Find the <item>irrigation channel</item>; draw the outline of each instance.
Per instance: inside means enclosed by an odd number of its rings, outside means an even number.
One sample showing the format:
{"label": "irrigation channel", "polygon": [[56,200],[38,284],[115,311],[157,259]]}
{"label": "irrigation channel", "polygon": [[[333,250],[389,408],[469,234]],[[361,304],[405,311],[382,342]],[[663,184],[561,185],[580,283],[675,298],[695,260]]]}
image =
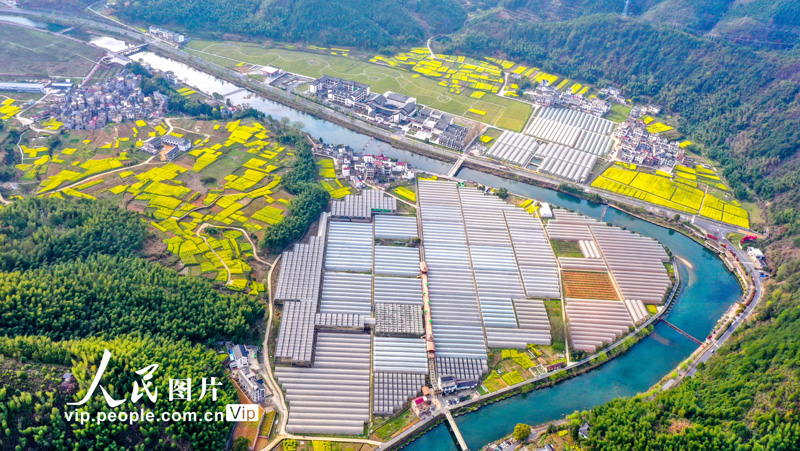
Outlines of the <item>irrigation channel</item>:
{"label": "irrigation channel", "polygon": [[[455,419],[470,449],[479,449],[484,445],[511,433],[515,424],[521,422],[533,425],[560,419],[575,410],[585,410],[618,397],[629,396],[645,391],[673,369],[695,349],[696,345],[665,324],[658,323],[652,334],[638,343],[626,353],[592,371],[552,387],[514,396]],[[714,254],[690,239],[676,232],[639,219],[621,211],[548,189],[509,180],[466,168],[457,173],[460,178],[499,188],[504,187],[514,193],[558,205],[657,239],[678,257],[688,261],[691,265],[679,265],[682,286],[674,306],[667,317],[670,322],[695,337],[706,337],[725,310],[741,296],[739,283]],[[233,94],[229,97],[234,104],[245,103],[276,118],[284,116],[304,123],[306,131],[331,143],[345,143],[356,149],[366,146],[368,152],[400,159],[419,169],[446,174],[451,165],[406,151],[394,148],[389,145],[258,96],[212,76],[175,61],[147,52],[131,55],[134,60],[142,60],[161,70],[172,70],[187,84],[206,93]],[[406,451],[441,450],[458,450],[454,438],[445,425],[440,425],[407,446]]]}

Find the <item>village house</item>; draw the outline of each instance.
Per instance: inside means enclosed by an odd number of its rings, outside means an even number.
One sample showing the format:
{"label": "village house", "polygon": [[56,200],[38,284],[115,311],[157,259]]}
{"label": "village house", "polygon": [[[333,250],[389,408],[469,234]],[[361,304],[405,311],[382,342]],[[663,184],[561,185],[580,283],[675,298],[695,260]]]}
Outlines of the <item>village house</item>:
{"label": "village house", "polygon": [[370,87],[365,84],[340,78],[324,75],[310,83],[309,88],[309,92],[316,95],[318,98],[352,108],[358,103],[363,101],[370,94]]}
{"label": "village house", "polygon": [[429,417],[434,407],[433,403],[426,396],[421,396],[411,400],[410,403],[411,410],[420,418]]}
{"label": "village house", "polygon": [[249,367],[249,353],[243,345],[234,345],[229,351],[229,356],[230,364],[231,369],[238,369],[242,368]]}
{"label": "village house", "polygon": [[239,385],[242,390],[252,402],[258,404],[266,399],[266,389],[262,379],[248,367],[242,367],[237,372]]}

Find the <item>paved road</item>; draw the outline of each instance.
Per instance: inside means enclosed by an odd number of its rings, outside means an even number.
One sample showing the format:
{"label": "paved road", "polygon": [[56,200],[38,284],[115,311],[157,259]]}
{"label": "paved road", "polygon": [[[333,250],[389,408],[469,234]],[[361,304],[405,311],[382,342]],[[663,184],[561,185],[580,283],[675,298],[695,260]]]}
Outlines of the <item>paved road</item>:
{"label": "paved road", "polygon": [[[746,276],[752,278],[753,283],[754,295],[753,299],[750,304],[741,314],[737,315],[729,327],[718,340],[712,339],[710,346],[703,350],[701,354],[695,361],[680,380],[688,376],[692,376],[696,373],[697,365],[702,362],[707,362],[709,359],[752,314],[763,297],[763,288],[761,279],[759,273],[754,264],[746,253],[735,246],[725,238],[725,234],[715,235],[720,238],[720,242],[726,245],[738,258],[745,270]],[[718,234],[723,231],[717,229]]]}

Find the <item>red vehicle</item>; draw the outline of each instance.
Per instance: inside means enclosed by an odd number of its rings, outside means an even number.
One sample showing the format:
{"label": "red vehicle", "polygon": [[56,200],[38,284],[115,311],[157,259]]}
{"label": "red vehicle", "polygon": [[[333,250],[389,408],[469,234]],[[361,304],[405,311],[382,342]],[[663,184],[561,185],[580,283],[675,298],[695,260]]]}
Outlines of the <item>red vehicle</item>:
{"label": "red vehicle", "polygon": [[757,239],[757,237],[753,235],[748,235],[746,236],[745,236],[741,239],[740,244],[742,244],[746,242],[747,241],[752,241]]}
{"label": "red vehicle", "polygon": [[718,242],[718,238],[715,236],[711,234],[707,234],[707,237],[710,239],[717,240]]}

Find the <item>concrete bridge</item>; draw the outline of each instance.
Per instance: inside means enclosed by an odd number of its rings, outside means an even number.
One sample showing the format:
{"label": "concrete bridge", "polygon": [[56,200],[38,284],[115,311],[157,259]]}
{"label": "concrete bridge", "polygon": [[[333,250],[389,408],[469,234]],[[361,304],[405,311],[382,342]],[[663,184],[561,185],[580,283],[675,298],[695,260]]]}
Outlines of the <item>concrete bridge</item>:
{"label": "concrete bridge", "polygon": [[148,47],[148,43],[144,43],[137,46],[127,48],[121,51],[117,52],[114,53],[116,53],[123,56],[129,56],[138,52],[144,50]]}
{"label": "concrete bridge", "polygon": [[456,437],[460,448],[463,451],[469,451],[468,447],[449,409],[445,411],[446,417],[451,429]]}
{"label": "concrete bridge", "polygon": [[468,157],[468,152],[464,151],[461,156],[450,170],[448,173],[448,177],[453,178],[457,174],[466,158]]}

